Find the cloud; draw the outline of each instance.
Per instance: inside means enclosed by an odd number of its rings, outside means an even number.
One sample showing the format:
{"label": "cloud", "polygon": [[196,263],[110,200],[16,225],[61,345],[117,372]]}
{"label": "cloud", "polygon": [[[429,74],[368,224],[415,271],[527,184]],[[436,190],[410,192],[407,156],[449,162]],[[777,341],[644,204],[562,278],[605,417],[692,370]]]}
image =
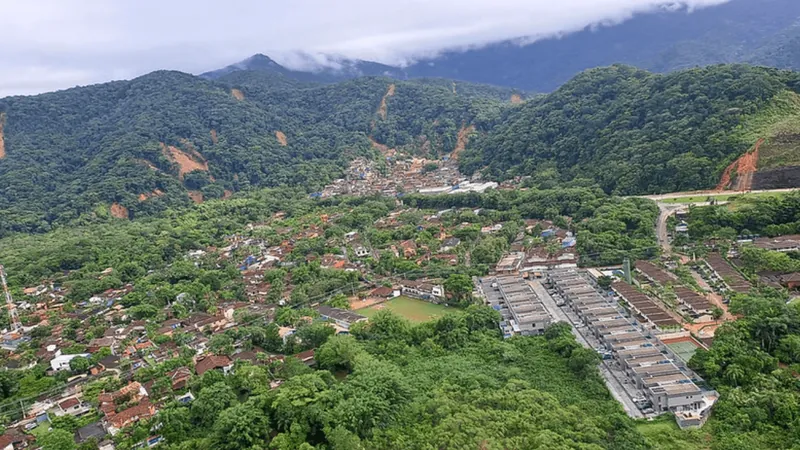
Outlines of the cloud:
{"label": "cloud", "polygon": [[173,69],[196,73],[221,67],[256,53],[274,55],[278,61],[309,65],[309,59],[295,56],[298,51],[310,54],[331,53],[392,64],[399,64],[448,49],[483,45],[502,40],[529,36],[542,37],[579,30],[591,24],[620,22],[634,14],[660,8],[688,7],[694,8],[720,4],[729,0],[338,0],[231,0],[224,2],[205,0],[139,0],[135,2],[98,0],[41,0],[26,2],[10,0],[0,0],[0,15],[3,19],[2,64],[0,68],[0,96],[36,93],[79,85],[133,77],[158,69]]}

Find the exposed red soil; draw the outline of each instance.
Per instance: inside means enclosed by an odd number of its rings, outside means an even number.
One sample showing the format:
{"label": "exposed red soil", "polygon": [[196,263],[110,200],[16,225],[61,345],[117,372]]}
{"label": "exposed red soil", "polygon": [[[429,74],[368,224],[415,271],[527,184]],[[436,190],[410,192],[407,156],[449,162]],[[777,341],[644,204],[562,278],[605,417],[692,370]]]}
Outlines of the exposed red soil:
{"label": "exposed red soil", "polygon": [[752,150],[747,152],[738,159],[731,163],[723,172],[720,182],[715,189],[718,191],[726,190],[731,184],[733,170],[736,170],[737,175],[736,186],[733,187],[733,190],[740,191],[747,191],[752,189],[753,176],[757,170],[757,166],[760,146],[765,140],[759,139]]}
{"label": "exposed red soil", "polygon": [[210,133],[211,139],[213,144],[215,145],[218,144],[218,135],[216,130],[212,129],[211,128]]}
{"label": "exposed red soil", "polygon": [[229,199],[233,194],[233,192],[229,190],[224,190],[224,194],[222,198],[225,199]]}
{"label": "exposed red soil", "polygon": [[188,191],[188,194],[192,201],[193,201],[197,204],[201,204],[203,203],[204,199],[202,192],[198,191]]}
{"label": "exposed red soil", "polygon": [[378,115],[384,120],[387,118],[387,114],[388,110],[387,101],[389,97],[394,96],[396,88],[395,84],[390,84],[386,93],[383,97],[378,111]]}
{"label": "exposed red soil", "polygon": [[156,171],[160,171],[154,164],[147,160],[143,159],[138,159],[135,161],[146,166],[152,170]]}
{"label": "exposed red soil", "polygon": [[231,93],[233,96],[235,98],[240,101],[242,101],[246,98],[245,97],[242,91],[234,88],[235,89],[231,89]]}
{"label": "exposed red soil", "polygon": [[111,215],[116,218],[121,219],[129,219],[129,210],[120,204],[115,202],[111,205],[110,210]]}
{"label": "exposed red soil", "polygon": [[284,133],[280,131],[276,131],[275,134],[277,139],[281,146],[287,146],[288,144],[287,138],[285,134]]}
{"label": "exposed red soil", "polygon": [[514,104],[519,104],[523,103],[523,101],[522,97],[518,94],[512,94],[510,100],[511,103]]}
{"label": "exposed red soil", "polygon": [[191,151],[185,152],[173,146],[169,146],[161,142],[162,152],[166,158],[178,165],[179,169],[179,176],[182,180],[185,174],[197,170],[209,172],[208,164],[202,156],[189,145]]}
{"label": "exposed red soil", "polygon": [[0,113],[0,159],[4,159],[6,155],[4,139],[4,129],[6,118],[6,113]]}
{"label": "exposed red soil", "polygon": [[460,154],[466,147],[469,141],[470,134],[475,131],[475,127],[472,125],[468,126],[462,126],[458,133],[456,146],[451,155],[451,159],[457,160]]}
{"label": "exposed red soil", "polygon": [[159,189],[156,189],[148,193],[143,193],[139,194],[138,199],[141,202],[153,197],[160,197],[164,195],[164,192]]}
{"label": "exposed red soil", "polygon": [[393,156],[396,154],[396,150],[392,149],[387,146],[383,144],[378,143],[374,138],[370,137],[369,138],[370,142],[371,142],[373,147],[379,150],[382,155],[385,156]]}
{"label": "exposed red soil", "polygon": [[757,170],[757,167],[759,155],[759,149],[764,140],[760,138],[752,151],[747,153],[740,158],[737,170],[737,190],[742,191],[747,191],[752,190],[753,176]]}

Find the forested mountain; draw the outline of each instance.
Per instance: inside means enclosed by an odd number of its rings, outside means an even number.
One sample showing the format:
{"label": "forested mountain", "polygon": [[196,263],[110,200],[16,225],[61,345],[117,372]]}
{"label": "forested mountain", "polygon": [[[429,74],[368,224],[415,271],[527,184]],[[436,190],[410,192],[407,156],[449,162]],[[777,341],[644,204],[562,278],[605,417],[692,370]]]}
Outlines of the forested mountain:
{"label": "forested mountain", "polygon": [[531,175],[559,180],[590,177],[608,192],[624,194],[675,192],[715,186],[726,166],[761,139],[788,139],[785,149],[796,154],[794,135],[785,134],[791,125],[799,123],[793,103],[800,85],[800,73],[744,66],[715,66],[663,75],[650,73],[626,66],[614,66],[585,72],[551,94],[528,102],[507,112],[497,125],[488,132],[473,140],[460,161],[463,171],[471,173],[485,167],[484,173],[494,178]]}
{"label": "forested mountain", "polygon": [[115,82],[30,97],[9,97],[1,100],[3,150],[0,154],[0,234],[12,231],[45,231],[53,222],[64,223],[113,205],[112,214],[125,217],[145,214],[190,201],[186,191],[192,191],[192,199],[218,197],[253,186],[301,185],[316,189],[341,175],[342,169],[356,156],[375,156],[369,137],[384,145],[413,147],[423,135],[434,153],[452,151],[460,128],[480,115],[499,116],[499,89],[473,87],[456,94],[451,85],[432,82],[396,82],[383,78],[364,78],[331,85],[298,82],[278,73],[236,72],[214,82],[182,73],[160,71],[129,81]]}
{"label": "forested mountain", "polygon": [[402,79],[434,77],[511,87],[534,92],[551,92],[583,70],[620,63],[655,72],[666,72],[720,63],[745,63],[800,70],[800,3],[795,0],[732,0],[720,5],[691,11],[668,5],[654,12],[639,14],[619,24],[590,26],[581,31],[536,41],[527,45],[521,45],[530,40],[524,37],[465,51],[453,50],[403,68],[363,61],[332,58],[328,64],[302,64],[315,69],[291,70],[260,54],[236,64],[202,75],[213,79],[238,70],[253,70],[280,73],[300,81],[334,82],[366,75],[379,75]]}

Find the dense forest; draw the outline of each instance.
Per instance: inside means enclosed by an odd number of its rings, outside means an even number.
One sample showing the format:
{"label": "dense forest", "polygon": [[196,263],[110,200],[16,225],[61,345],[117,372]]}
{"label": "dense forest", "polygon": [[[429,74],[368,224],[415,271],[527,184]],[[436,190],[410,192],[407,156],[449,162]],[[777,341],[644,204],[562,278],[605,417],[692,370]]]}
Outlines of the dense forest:
{"label": "dense forest", "polygon": [[591,177],[607,192],[625,194],[675,192],[715,186],[725,166],[755,144],[738,132],[749,118],[768,106],[773,99],[788,90],[798,92],[800,77],[797,73],[745,66],[718,66],[683,71],[666,75],[653,74],[623,65],[585,71],[552,94],[528,102],[518,108],[505,111],[500,123],[478,139],[473,140],[460,162],[463,171],[470,173],[486,168],[483,172],[492,177],[505,178],[555,170],[561,178]]}
{"label": "dense forest", "polygon": [[234,73],[227,80],[211,81],[178,72],[156,72],[133,80],[103,84],[30,97],[9,97],[0,100],[0,110],[4,118],[3,137],[5,153],[0,162],[0,235],[13,231],[42,232],[56,224],[71,223],[117,202],[116,215],[138,217],[190,202],[187,191],[194,191],[193,198],[217,198],[256,186],[304,186],[313,190],[340,176],[349,161],[359,156],[376,157],[369,137],[389,146],[420,150],[424,140],[426,151],[434,156],[452,151],[460,128],[483,115],[499,117],[498,89],[475,87],[454,94],[452,86],[433,82],[395,82],[379,78],[364,78],[333,85],[305,84],[278,74]]}

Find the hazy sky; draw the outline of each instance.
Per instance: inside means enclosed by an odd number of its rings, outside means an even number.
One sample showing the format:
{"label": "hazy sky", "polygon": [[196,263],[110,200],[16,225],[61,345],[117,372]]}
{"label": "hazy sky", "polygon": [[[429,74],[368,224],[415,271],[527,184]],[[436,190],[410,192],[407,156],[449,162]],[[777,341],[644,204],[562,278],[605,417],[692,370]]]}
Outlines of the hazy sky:
{"label": "hazy sky", "polygon": [[398,64],[448,48],[478,45],[505,39],[527,36],[545,36],[578,30],[590,24],[621,21],[635,13],[676,4],[697,7],[723,3],[728,0],[280,0],[190,0],[0,0],[0,96],[35,93],[117,79],[131,78],[158,69],[173,69],[197,73],[222,67],[257,53],[268,54],[280,62],[290,61],[287,53],[294,51],[336,53],[349,57]]}

